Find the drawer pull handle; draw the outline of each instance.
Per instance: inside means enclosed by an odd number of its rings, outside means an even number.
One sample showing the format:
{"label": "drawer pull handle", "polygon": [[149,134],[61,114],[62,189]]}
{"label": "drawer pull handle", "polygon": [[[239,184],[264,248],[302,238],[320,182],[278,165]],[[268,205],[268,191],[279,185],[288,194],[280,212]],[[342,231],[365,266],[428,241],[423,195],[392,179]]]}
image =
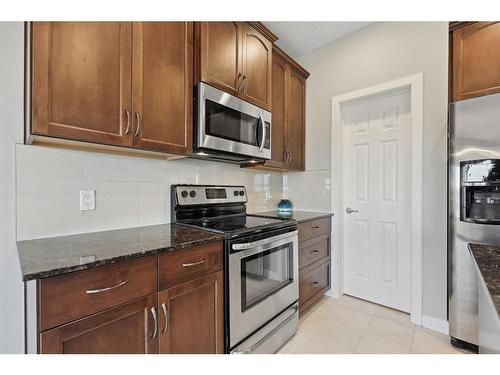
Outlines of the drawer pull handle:
{"label": "drawer pull handle", "polygon": [[318,285],[320,283],[316,281],[315,281],[313,282],[312,283],[313,288],[314,287]]}
{"label": "drawer pull handle", "polygon": [[167,307],[165,303],[162,303],[161,308],[162,306],[163,314],[164,312],[165,323],[164,327],[162,331],[163,334],[167,331],[168,327],[168,320]]}
{"label": "drawer pull handle", "polygon": [[158,325],[157,322],[157,316],[156,311],[154,307],[153,308],[152,306],[151,311],[153,317],[154,325],[154,330],[152,335],[152,339],[156,338]]}
{"label": "drawer pull handle", "polygon": [[320,253],[319,252],[319,250],[313,250],[309,253],[314,254]]}
{"label": "drawer pull handle", "polygon": [[200,261],[191,263],[185,263],[181,265],[184,267],[189,267],[199,265],[205,262],[206,260],[206,258],[201,259]]}
{"label": "drawer pull handle", "polygon": [[128,279],[124,279],[126,280],[123,280],[117,284],[113,286],[109,287],[93,289],[90,289],[85,292],[88,294],[95,294],[104,292],[112,290],[120,287],[124,285],[128,282]]}
{"label": "drawer pull handle", "polygon": [[312,229],[318,229],[321,227],[319,226],[312,226]]}

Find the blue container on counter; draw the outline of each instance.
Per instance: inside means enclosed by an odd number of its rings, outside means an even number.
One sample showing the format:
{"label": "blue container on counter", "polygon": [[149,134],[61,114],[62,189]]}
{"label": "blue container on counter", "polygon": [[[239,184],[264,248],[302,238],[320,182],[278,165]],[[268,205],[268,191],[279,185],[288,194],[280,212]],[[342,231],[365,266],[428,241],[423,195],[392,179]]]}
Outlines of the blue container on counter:
{"label": "blue container on counter", "polygon": [[292,212],[293,206],[292,202],[290,200],[286,199],[282,199],[278,204],[278,211],[280,212],[287,213]]}

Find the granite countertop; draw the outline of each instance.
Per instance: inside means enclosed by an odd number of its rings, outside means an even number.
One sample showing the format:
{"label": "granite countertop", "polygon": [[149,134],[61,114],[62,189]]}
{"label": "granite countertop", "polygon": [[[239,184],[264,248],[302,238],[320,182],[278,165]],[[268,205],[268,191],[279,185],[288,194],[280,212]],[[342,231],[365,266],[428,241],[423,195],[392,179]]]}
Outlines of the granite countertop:
{"label": "granite countertop", "polygon": [[208,242],[223,239],[224,235],[175,224],[166,224],[150,226],[115,230],[91,233],[22,241],[17,242],[18,253],[23,279],[25,281],[53,276],[113,263],[128,259],[186,248]]}
{"label": "granite countertop", "polygon": [[299,223],[308,221],[318,219],[329,217],[334,215],[333,213],[323,212],[296,211],[292,211],[291,213],[284,213],[277,211],[271,211],[255,213],[251,214],[254,215],[261,216],[270,218],[285,219],[294,219]]}
{"label": "granite countertop", "polygon": [[493,245],[477,244],[469,243],[469,249],[474,259],[483,279],[490,294],[500,319],[500,245]]}

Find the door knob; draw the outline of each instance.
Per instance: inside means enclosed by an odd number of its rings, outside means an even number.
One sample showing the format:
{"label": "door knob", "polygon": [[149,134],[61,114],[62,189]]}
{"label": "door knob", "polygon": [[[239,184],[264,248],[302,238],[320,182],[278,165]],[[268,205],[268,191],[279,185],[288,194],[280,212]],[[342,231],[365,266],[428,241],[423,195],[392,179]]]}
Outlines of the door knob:
{"label": "door knob", "polygon": [[346,213],[348,214],[357,213],[358,211],[359,210],[355,210],[350,207],[347,207],[346,209]]}

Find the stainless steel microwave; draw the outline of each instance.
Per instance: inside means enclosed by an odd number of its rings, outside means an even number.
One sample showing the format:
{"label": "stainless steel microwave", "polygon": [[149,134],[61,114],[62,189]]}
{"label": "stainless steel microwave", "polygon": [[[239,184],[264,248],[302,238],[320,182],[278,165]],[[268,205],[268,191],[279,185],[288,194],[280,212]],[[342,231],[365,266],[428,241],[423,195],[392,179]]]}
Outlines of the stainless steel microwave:
{"label": "stainless steel microwave", "polygon": [[194,143],[194,147],[199,155],[205,155],[224,160],[243,163],[247,161],[252,162],[261,161],[271,158],[271,112],[265,110],[202,82],[196,85],[195,94],[195,121],[196,125]]}

